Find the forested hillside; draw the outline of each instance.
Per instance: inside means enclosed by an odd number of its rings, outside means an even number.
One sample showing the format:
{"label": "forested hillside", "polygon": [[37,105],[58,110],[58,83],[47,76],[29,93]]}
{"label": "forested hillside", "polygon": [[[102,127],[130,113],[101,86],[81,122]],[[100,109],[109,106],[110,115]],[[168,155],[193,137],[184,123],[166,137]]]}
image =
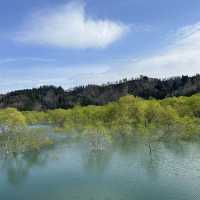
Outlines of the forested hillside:
{"label": "forested hillside", "polygon": [[190,96],[196,93],[200,92],[200,74],[192,77],[185,76],[166,79],[161,80],[161,79],[150,78],[143,76],[137,79],[127,80],[125,79],[121,81],[114,83],[109,83],[100,86],[96,85],[92,85],[77,87],[72,90],[65,91],[62,87],[48,86],[43,86],[39,88],[35,89],[30,89],[11,92],[4,95],[0,95],[0,108],[14,107],[20,110],[43,110],[61,108],[70,108],[76,105],[80,105],[84,106],[89,105],[103,105],[113,101],[117,100],[121,97],[125,96],[129,94],[147,99],[153,98],[158,99],[162,99],[166,97],[177,96]]}

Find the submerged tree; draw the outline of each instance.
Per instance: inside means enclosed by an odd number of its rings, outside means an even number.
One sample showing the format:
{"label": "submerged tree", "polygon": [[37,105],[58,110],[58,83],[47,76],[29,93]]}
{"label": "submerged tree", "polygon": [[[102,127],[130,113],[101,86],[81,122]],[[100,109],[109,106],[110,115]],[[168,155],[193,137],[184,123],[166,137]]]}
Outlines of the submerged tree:
{"label": "submerged tree", "polygon": [[18,111],[14,108],[6,108],[8,109],[0,110],[0,132],[3,133],[11,131],[15,131],[25,127],[26,125],[26,119],[22,113]]}

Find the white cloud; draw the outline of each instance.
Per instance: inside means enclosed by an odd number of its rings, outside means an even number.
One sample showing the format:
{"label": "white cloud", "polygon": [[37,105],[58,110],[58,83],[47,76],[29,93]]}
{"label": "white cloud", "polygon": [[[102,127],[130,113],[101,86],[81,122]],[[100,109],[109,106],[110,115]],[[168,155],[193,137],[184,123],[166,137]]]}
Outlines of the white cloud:
{"label": "white cloud", "polygon": [[162,78],[166,78],[174,76],[189,75],[194,75],[200,73],[200,23],[196,23],[196,24],[189,26],[184,27],[177,31],[171,38],[171,40],[167,46],[157,54],[145,57],[135,58],[133,57],[128,59],[122,63],[116,64],[111,64],[110,68],[107,72],[99,74],[89,74],[86,76],[83,74],[81,78],[82,82],[86,82],[83,80],[87,80],[87,83],[102,83],[108,81],[113,81],[125,78],[139,77],[141,75],[146,75],[151,77]]}
{"label": "white cloud", "polygon": [[[0,86],[0,90],[3,90],[3,88],[9,88],[9,90],[13,89],[17,85],[11,82],[9,77],[19,77],[19,81],[18,88],[25,88],[43,84],[50,84],[61,85],[65,88],[73,87],[78,85],[93,84],[99,84],[118,80],[126,77],[128,78],[137,77],[141,75],[147,75],[153,77],[164,78],[173,76],[186,75],[194,75],[200,72],[200,23],[197,23],[190,26],[183,27],[171,36],[171,39],[168,44],[158,53],[150,56],[137,58],[131,57],[127,59],[117,59],[116,61],[109,64],[96,65],[92,65],[88,63],[78,67],[72,66],[68,66],[64,67],[59,71],[56,67],[52,67],[52,69],[56,69],[58,70],[48,70],[48,67],[46,70],[41,66],[35,69],[35,73],[31,73],[30,78],[26,73],[23,77],[28,80],[33,80],[29,83],[25,84],[20,84],[21,82],[22,72],[19,72],[20,76],[16,76],[16,74],[12,70],[6,77],[4,72],[0,82],[5,83],[7,87]],[[38,81],[38,73],[39,71],[41,81]],[[43,73],[40,69],[44,69]]]}
{"label": "white cloud", "polygon": [[37,44],[54,46],[66,48],[101,48],[106,47],[114,42],[123,36],[128,30],[128,26],[122,23],[109,20],[99,20],[86,16],[85,7],[84,3],[78,2],[73,2],[51,9],[43,10],[33,13],[31,17],[27,19],[21,30],[17,33],[16,40],[21,42]]}
{"label": "white cloud", "polygon": [[178,30],[174,37],[171,40],[170,44],[166,47],[164,51],[158,55],[150,56],[146,58],[142,58],[134,62],[129,64],[128,67],[131,70],[136,74],[145,74],[150,76],[159,77],[165,77],[183,75],[192,75],[200,73],[200,23],[196,23],[196,24],[182,28]]}

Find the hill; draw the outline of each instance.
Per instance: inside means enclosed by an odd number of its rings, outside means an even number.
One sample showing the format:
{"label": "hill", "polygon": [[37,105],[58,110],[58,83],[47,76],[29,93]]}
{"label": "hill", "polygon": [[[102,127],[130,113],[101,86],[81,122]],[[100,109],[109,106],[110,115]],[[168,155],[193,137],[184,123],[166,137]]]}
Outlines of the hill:
{"label": "hill", "polygon": [[61,108],[71,108],[76,105],[80,105],[84,106],[89,105],[103,105],[113,101],[117,100],[121,97],[129,94],[147,99],[151,98],[160,99],[173,96],[190,96],[196,93],[200,92],[200,75],[196,75],[192,77],[187,76],[168,78],[170,79],[162,79],[150,78],[145,76],[141,76],[140,78],[128,80],[124,79],[124,80],[118,82],[105,84],[100,86],[98,85],[89,85],[85,86],[77,87],[72,90],[65,90],[61,87],[49,86],[43,86],[39,88],[29,89],[16,91],[8,93],[4,95],[0,95],[0,108],[12,107],[16,108],[20,110],[43,110]]}

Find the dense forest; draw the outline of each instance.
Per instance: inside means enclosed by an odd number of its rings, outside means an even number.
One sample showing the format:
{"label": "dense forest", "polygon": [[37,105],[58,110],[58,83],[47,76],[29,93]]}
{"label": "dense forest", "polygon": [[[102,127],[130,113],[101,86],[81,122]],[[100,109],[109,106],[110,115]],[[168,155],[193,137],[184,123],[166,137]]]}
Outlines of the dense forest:
{"label": "dense forest", "polygon": [[77,105],[85,106],[90,105],[104,105],[110,102],[117,101],[122,97],[128,95],[132,95],[144,98],[145,99],[163,99],[167,97],[178,96],[190,96],[196,93],[200,92],[200,74],[192,77],[185,76],[166,79],[162,79],[150,78],[145,76],[141,76],[140,78],[128,80],[126,79],[113,83],[108,83],[100,86],[96,85],[90,85],[78,87],[74,88],[75,89],[65,91],[62,87],[48,86],[43,86],[39,88],[35,89],[29,89],[11,92],[4,95],[0,95],[0,108],[14,107],[22,111],[26,111],[33,110],[38,111],[61,108],[65,109],[73,107]]}

